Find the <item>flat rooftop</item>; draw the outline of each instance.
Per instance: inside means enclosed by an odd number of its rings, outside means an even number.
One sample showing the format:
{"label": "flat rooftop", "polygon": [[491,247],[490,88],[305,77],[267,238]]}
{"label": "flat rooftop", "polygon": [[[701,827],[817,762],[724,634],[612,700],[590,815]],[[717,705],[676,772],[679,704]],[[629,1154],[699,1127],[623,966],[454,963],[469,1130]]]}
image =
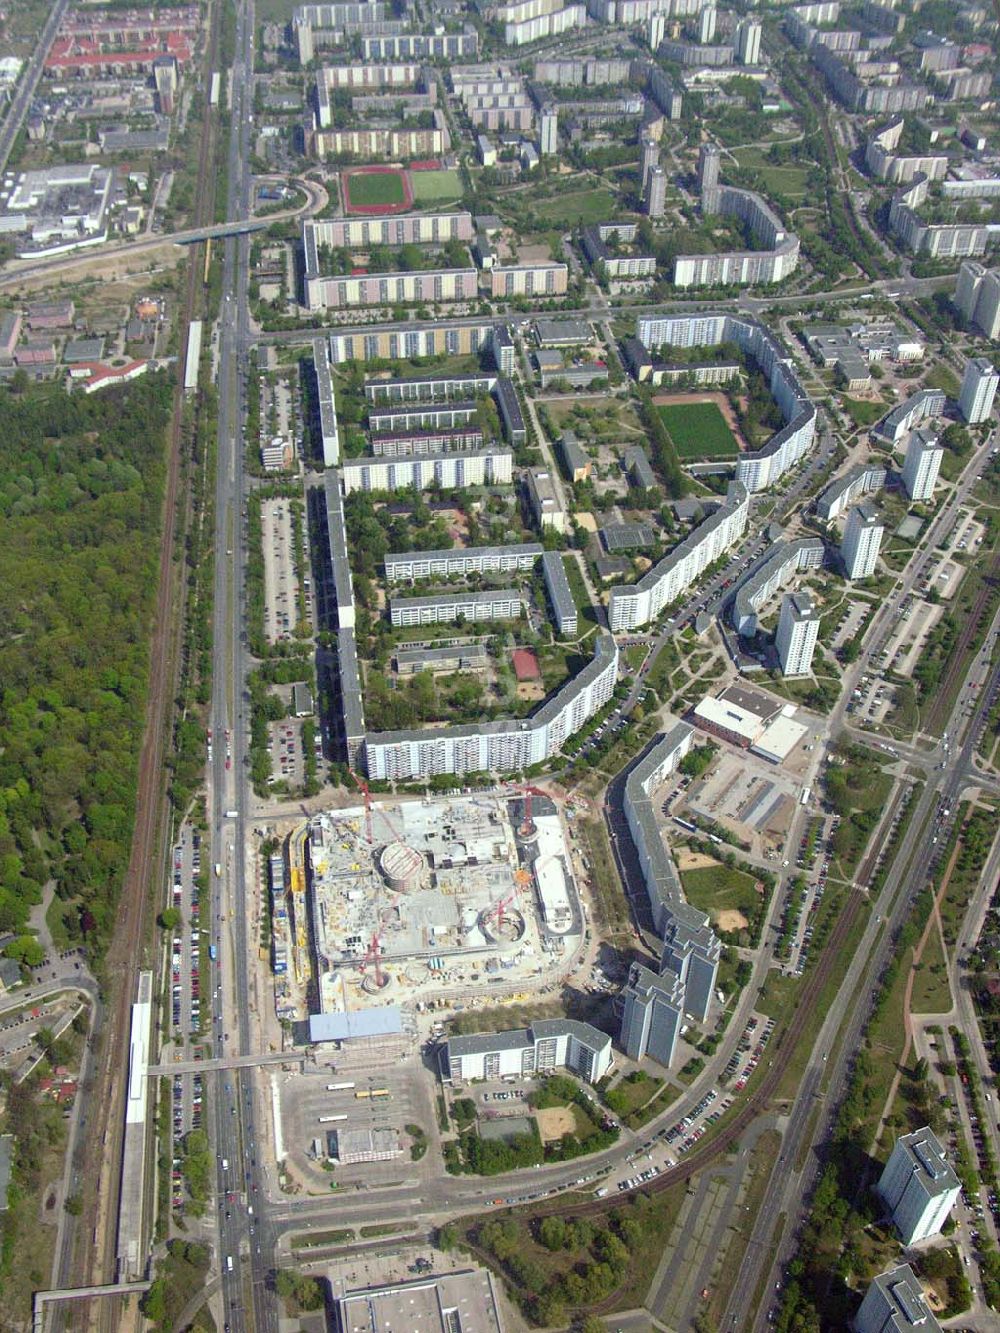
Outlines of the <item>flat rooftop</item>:
{"label": "flat rooftop", "polygon": [[417,1281],[376,1287],[346,1293],[337,1303],[341,1330],[345,1333],[459,1333],[504,1333],[504,1326],[491,1275],[487,1270],[466,1270]]}

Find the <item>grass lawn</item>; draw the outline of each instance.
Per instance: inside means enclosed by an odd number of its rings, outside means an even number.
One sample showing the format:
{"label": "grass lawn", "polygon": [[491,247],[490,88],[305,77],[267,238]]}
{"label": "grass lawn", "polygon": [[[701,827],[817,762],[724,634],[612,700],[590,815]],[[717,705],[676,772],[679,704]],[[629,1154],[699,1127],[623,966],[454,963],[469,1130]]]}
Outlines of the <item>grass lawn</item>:
{"label": "grass lawn", "polygon": [[845,396],[842,400],[842,406],[856,426],[865,426],[873,424],[886,414],[887,408],[883,403],[849,398]]}
{"label": "grass lawn", "polygon": [[948,397],[957,398],[960,391],[960,382],[954,371],[944,364],[938,364],[930,369],[924,377],[925,386],[931,388],[940,388]]}
{"label": "grass lawn", "polygon": [[631,938],[633,929],[631,911],[613,858],[605,824],[599,819],[582,819],[575,825],[580,845],[589,863],[590,885],[595,913],[599,923],[608,933],[612,941],[624,943]]}
{"label": "grass lawn", "polygon": [[953,1000],[947,974],[939,930],[935,922],[931,928],[921,961],[915,974],[911,996],[910,1011],[915,1014],[946,1013],[952,1008]]}
{"label": "grass lawn", "polygon": [[403,179],[398,172],[378,172],[374,173],[356,174],[345,179],[348,200],[351,205],[363,207],[382,205],[395,205],[404,203]]}
{"label": "grass lawn", "polygon": [[681,879],[685,895],[692,905],[708,913],[716,923],[720,912],[728,910],[741,912],[749,921],[759,909],[761,897],[756,891],[754,878],[740,870],[719,864],[681,872]]}
{"label": "grass lawn", "polygon": [[409,176],[414,202],[418,204],[428,204],[458,200],[463,195],[463,187],[458,170],[445,169],[428,171],[412,171]]}
{"label": "grass lawn", "polygon": [[726,458],[735,457],[738,452],[736,442],[717,403],[710,402],[660,405],[657,410],[670,435],[679,459]]}
{"label": "grass lawn", "polygon": [[619,1080],[613,1087],[605,1090],[603,1094],[604,1101],[619,1117],[624,1119],[651,1100],[663,1086],[663,1081],[640,1070],[634,1074]]}
{"label": "grass lawn", "polygon": [[528,205],[533,213],[541,218],[564,226],[588,224],[611,219],[617,210],[616,198],[609,190],[589,188],[562,193],[552,198],[533,201]]}
{"label": "grass lawn", "polygon": [[768,195],[780,194],[797,202],[803,200],[806,194],[806,183],[809,171],[809,166],[791,164],[785,165],[775,165],[759,148],[751,147],[739,150],[736,156],[739,166],[745,169],[759,171],[762,177],[765,190]]}

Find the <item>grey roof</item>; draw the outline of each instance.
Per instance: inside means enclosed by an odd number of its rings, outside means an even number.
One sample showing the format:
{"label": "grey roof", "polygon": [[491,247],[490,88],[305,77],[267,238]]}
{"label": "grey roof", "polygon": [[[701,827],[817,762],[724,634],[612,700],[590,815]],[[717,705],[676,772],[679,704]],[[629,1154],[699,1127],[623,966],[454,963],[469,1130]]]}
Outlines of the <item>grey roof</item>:
{"label": "grey roof", "polygon": [[941,1325],[926,1303],[921,1285],[909,1264],[903,1263],[874,1278],[862,1304],[862,1310],[872,1320],[861,1325],[866,1328],[877,1328],[880,1333],[908,1333],[918,1327],[922,1333],[941,1333]]}
{"label": "grey roof", "polygon": [[627,471],[634,474],[634,479],[637,484],[645,488],[655,487],[657,483],[651,464],[644,448],[638,445],[630,445],[624,451],[624,462]]}
{"label": "grey roof", "polygon": [[314,1042],[351,1040],[375,1036],[388,1036],[402,1033],[402,1016],[398,1006],[391,1005],[382,1007],[361,1009],[345,1013],[339,1012],[310,1014],[309,1019],[309,1041]]}
{"label": "grey roof", "polygon": [[345,737],[350,740],[359,740],[364,736],[365,727],[359,669],[355,634],[353,628],[342,628],[337,632],[338,674],[341,693],[341,711]]}
{"label": "grey roof", "polygon": [[[638,827],[649,869],[644,871],[648,893],[655,916],[657,903],[672,915],[684,901],[682,889],[675,865],[664,845],[659,827],[646,786],[669,754],[692,729],[687,724],[673,718],[673,724],[669,728],[627,775],[625,786],[625,797]],[[702,920],[707,920],[699,913]]]}
{"label": "grey roof", "polygon": [[336,469],[329,469],[324,477],[328,530],[328,547],[333,577],[335,599],[338,608],[352,607],[354,603],[343,503],[340,485],[340,475]]}
{"label": "grey roof", "polygon": [[476,1033],[450,1037],[447,1044],[449,1057],[479,1054],[487,1054],[495,1051],[525,1049],[533,1044],[528,1028],[522,1028],[496,1033]]}
{"label": "grey roof", "polygon": [[519,400],[513,385],[509,379],[501,377],[497,381],[494,392],[498,408],[509,432],[523,431],[525,428]]}
{"label": "grey roof", "polygon": [[5,989],[10,989],[20,983],[22,976],[20,963],[16,959],[10,958],[0,958],[0,981]]}
{"label": "grey roof", "polygon": [[753,616],[767,594],[766,591],[773,579],[780,583],[793,572],[804,567],[810,567],[817,554],[821,565],[824,552],[823,542],[817,538],[807,538],[789,542],[779,542],[764,564],[750,574],[738,588],[734,603],[733,620],[737,627],[748,617]]}
{"label": "grey roof", "polygon": [[524,731],[550,722],[567,703],[589,685],[605,668],[617,649],[613,635],[604,631],[596,639],[594,656],[580,672],[569,680],[528,719],[501,719],[489,722],[479,722],[434,729],[408,729],[368,734],[367,740],[380,745],[402,744],[417,741],[438,739],[443,735],[455,738],[473,736],[510,734]]}
{"label": "grey roof", "polygon": [[[486,392],[492,391],[497,379],[496,374],[491,372],[481,372],[438,376],[426,376],[406,378],[374,378],[366,380],[364,387],[366,396],[375,401],[375,395],[381,392],[404,386],[426,385],[435,388],[439,386],[459,386],[475,393],[479,386],[484,386]],[[417,399],[406,401],[423,402],[430,402],[434,399]]]}
{"label": "grey roof", "polygon": [[956,1173],[946,1158],[942,1145],[932,1130],[926,1126],[909,1134],[901,1136],[897,1141],[906,1151],[926,1193],[933,1196],[947,1193],[961,1186]]}
{"label": "grey roof", "polygon": [[667,555],[643,574],[636,584],[613,588],[611,595],[632,596],[654,588],[667,574],[672,567],[685,559],[690,552],[698,548],[712,531],[727,521],[732,511],[747,499],[746,488],[739,482],[730,483],[726,501],[707,517]]}
{"label": "grey roof", "polygon": [[63,353],[64,362],[70,364],[74,363],[99,360],[103,356],[105,343],[103,337],[93,337],[95,338],[71,339],[66,343]]}
{"label": "grey roof", "polygon": [[390,599],[390,608],[451,607],[457,614],[464,606],[489,605],[516,600],[523,603],[525,599],[518,588],[503,588],[478,591],[467,591],[451,594],[440,594],[412,597],[394,597]]}
{"label": "grey roof", "polygon": [[557,551],[546,551],[542,556],[542,568],[547,590],[558,620],[569,619],[576,616],[576,606],[566,573],[562,554]]}
{"label": "grey roof", "polygon": [[875,428],[875,433],[888,439],[892,440],[899,425],[913,412],[920,418],[940,415],[945,411],[946,395],[940,389],[922,389],[891,410]]}
{"label": "grey roof", "polygon": [[827,517],[845,496],[853,493],[858,495],[883,488],[886,483],[888,474],[884,466],[876,461],[857,466],[835,480],[822,492],[817,501],[817,511],[821,517]]}
{"label": "grey roof", "polygon": [[478,409],[475,401],[443,401],[439,402],[425,401],[402,402],[373,406],[369,413],[369,429],[373,431],[392,430],[392,426],[380,427],[373,423],[383,419],[418,414],[426,415],[456,413],[468,413],[471,418]]}
{"label": "grey roof", "polygon": [[292,696],[293,700],[293,711],[297,714],[313,713],[313,698],[309,685],[303,682],[296,682],[293,686]]}
{"label": "grey roof", "polygon": [[398,663],[422,662],[426,663],[443,662],[465,658],[475,662],[480,661],[485,662],[489,660],[490,655],[485,645],[476,643],[456,646],[446,646],[435,648],[427,648],[397,649],[394,654]]}
{"label": "grey roof", "polygon": [[648,525],[640,523],[621,523],[608,525],[598,530],[607,552],[613,552],[628,549],[647,547],[655,542],[654,530]]}
{"label": "grey roof", "polygon": [[534,320],[534,327],[537,340],[541,344],[547,343],[570,342],[585,343],[591,341],[593,335],[589,323],[577,320],[556,320],[542,318]]}
{"label": "grey roof", "polygon": [[389,553],[383,558],[387,570],[392,563],[404,563],[426,559],[436,562],[441,561],[452,561],[457,565],[464,564],[468,557],[480,557],[485,560],[514,556],[534,559],[543,554],[544,547],[539,543],[519,543],[506,545],[481,547],[461,547],[397,553]]}
{"label": "grey roof", "polygon": [[611,1039],[608,1035],[586,1022],[565,1018],[544,1020],[534,1020],[529,1030],[536,1038],[567,1035],[571,1036],[583,1044],[595,1050],[601,1050],[610,1045]]}

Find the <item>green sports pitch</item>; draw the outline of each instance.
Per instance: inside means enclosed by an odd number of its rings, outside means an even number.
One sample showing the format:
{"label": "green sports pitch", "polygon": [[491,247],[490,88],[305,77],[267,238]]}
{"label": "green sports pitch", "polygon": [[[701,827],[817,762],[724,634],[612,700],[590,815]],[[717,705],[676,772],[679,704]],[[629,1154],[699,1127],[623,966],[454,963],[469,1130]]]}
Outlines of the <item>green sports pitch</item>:
{"label": "green sports pitch", "polygon": [[726,459],[737,457],[739,451],[736,441],[718,405],[712,402],[699,403],[683,403],[658,405],[657,409],[674,445],[679,460]]}
{"label": "green sports pitch", "polygon": [[463,193],[462,181],[458,171],[451,169],[411,171],[409,177],[414,200],[417,204],[428,204],[453,202],[461,198]]}
{"label": "green sports pitch", "polygon": [[365,207],[404,204],[405,198],[402,176],[395,172],[352,173],[347,179],[347,194],[350,205],[357,207]]}

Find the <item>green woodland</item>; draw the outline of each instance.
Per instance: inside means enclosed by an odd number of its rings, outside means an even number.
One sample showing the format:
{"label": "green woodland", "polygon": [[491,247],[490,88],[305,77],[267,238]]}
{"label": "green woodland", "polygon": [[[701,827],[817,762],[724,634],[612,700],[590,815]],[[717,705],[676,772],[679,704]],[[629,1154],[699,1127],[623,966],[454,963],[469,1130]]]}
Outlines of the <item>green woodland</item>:
{"label": "green woodland", "polygon": [[0,931],[21,932],[48,878],[74,910],[64,913],[69,934],[99,953],[109,937],[132,834],[136,767],[146,699],[150,618],[156,583],[164,472],[164,443],[172,396],[171,376],[159,373],[97,396],[69,395],[60,387],[30,388],[21,383],[0,398]]}

